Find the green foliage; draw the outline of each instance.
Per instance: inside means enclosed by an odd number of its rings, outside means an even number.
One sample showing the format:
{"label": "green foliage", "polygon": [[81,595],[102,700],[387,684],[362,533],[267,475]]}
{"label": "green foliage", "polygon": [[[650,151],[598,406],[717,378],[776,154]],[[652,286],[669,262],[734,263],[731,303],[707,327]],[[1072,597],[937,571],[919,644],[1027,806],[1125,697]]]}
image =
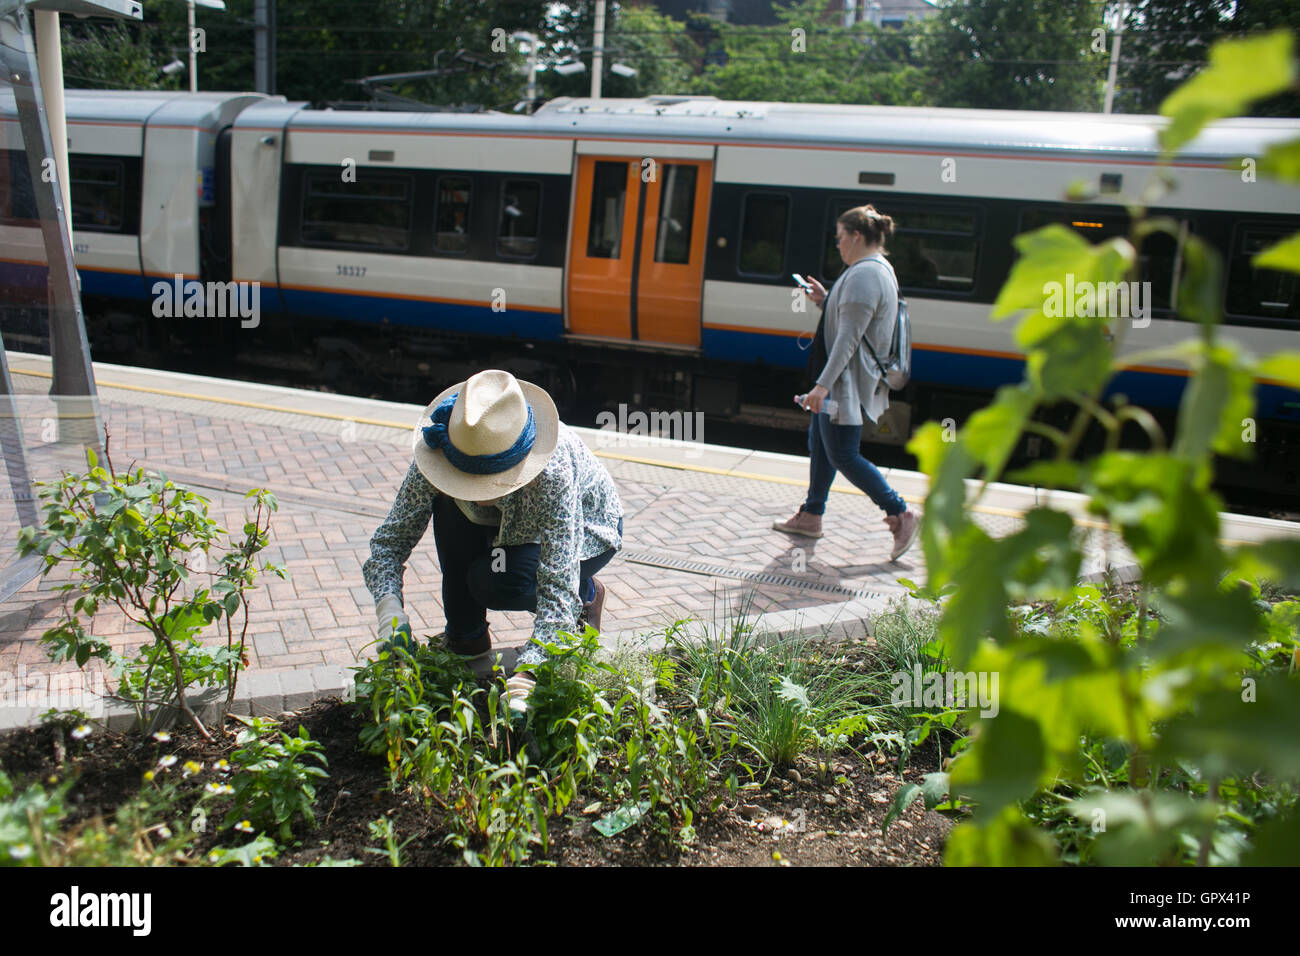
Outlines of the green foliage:
{"label": "green foliage", "polygon": [[1048,5],[1034,0],[944,0],[934,17],[927,19],[925,33],[918,41],[918,55],[924,60],[926,103],[943,107],[1095,111],[1100,105],[1108,51],[1093,48],[1091,30],[1102,26],[1096,5],[1088,0],[1059,0]]}
{"label": "green foliage", "polygon": [[173,784],[145,786],[139,793],[119,806],[111,821],[95,818],[69,828],[64,825],[73,808],[68,794],[77,781],[74,776],[55,782],[49,791],[34,782],[19,792],[6,774],[0,770],[0,866],[157,866],[189,861],[188,853],[195,838],[181,811],[183,793]]}
{"label": "green foliage", "polygon": [[1253,102],[1267,98],[1288,89],[1294,81],[1293,37],[1290,31],[1282,30],[1267,34],[1216,44],[1210,49],[1209,66],[1170,94],[1160,105],[1160,114],[1170,118],[1170,124],[1161,131],[1161,146],[1170,156],[1192,139],[1206,123],[1240,114]]}
{"label": "green foliage", "polygon": [[279,848],[274,840],[264,834],[261,834],[246,844],[234,847],[217,847],[208,853],[207,862],[211,865],[219,867],[235,864],[245,867],[258,867],[267,866],[279,854]]}
{"label": "green foliage", "polygon": [[911,37],[864,22],[845,29],[832,12],[828,0],[806,0],[773,8],[779,25],[761,28],[723,23],[714,24],[710,34],[701,36],[708,54],[700,74],[694,79],[694,92],[729,99],[786,102],[900,104],[917,103],[923,74],[911,61]]}
{"label": "green foliage", "polygon": [[[702,52],[687,30],[686,24],[659,13],[650,5],[610,4],[606,8],[605,72],[602,78],[602,97],[638,97],[657,94],[693,93],[691,85]],[[587,70],[568,77],[547,69],[538,76],[539,91],[547,98],[566,96],[590,96],[595,3],[581,1],[552,7],[542,36],[545,47],[542,58],[544,63],[582,62]],[[612,63],[621,63],[636,70],[635,77],[620,76],[609,69]]]}
{"label": "green foliage", "polygon": [[[83,20],[66,16],[60,20],[65,82],[71,88],[112,89],[180,89],[186,82],[185,74],[166,76],[161,69],[174,59],[169,51],[144,41],[142,36],[146,31],[141,25],[100,20]],[[185,43],[185,27],[182,19],[175,32],[175,45],[179,47]]]}
{"label": "green foliage", "polygon": [[427,802],[439,806],[451,831],[447,839],[458,847],[470,865],[518,863],[528,859],[535,844],[547,848],[546,818],[564,809],[572,798],[572,778],[561,773],[555,781],[531,763],[498,688],[482,689],[460,659],[434,647],[421,646],[412,654],[401,648],[384,654],[358,671],[358,707],[369,721],[360,734],[362,743],[374,753],[385,753],[394,787],[405,782]]}
{"label": "green foliage", "polygon": [[[884,683],[851,667],[840,648],[803,639],[783,640],[764,645],[752,631],[698,642],[673,633],[669,642],[677,662],[675,680],[701,707],[727,714],[741,747],[752,754],[760,766],[770,769],[789,764],[814,745],[824,749],[828,743],[877,726],[877,721],[861,719],[868,708],[863,699],[880,697]],[[884,712],[884,704],[875,704],[877,715]]]}
{"label": "green foliage", "polygon": [[325,765],[326,761],[320,743],[312,739],[301,725],[297,735],[291,737],[282,731],[276,731],[276,722],[265,718],[235,716],[247,726],[236,738],[240,746],[231,757],[239,769],[233,776],[234,804],[225,817],[224,826],[235,826],[247,822],[257,829],[276,829],[282,843],[291,840],[293,822],[301,820],[314,827],[315,780],[329,776],[323,766],[313,766],[310,761]]}
{"label": "green foliage", "polygon": [[729,744],[723,725],[698,708],[668,709],[648,698],[650,666],[626,659],[620,665],[600,659],[597,634],[589,628],[581,638],[564,637],[549,648],[552,659],[535,669],[527,716],[512,715],[497,684],[480,687],[460,662],[430,648],[382,654],[358,672],[358,706],[367,719],[361,740],[373,753],[385,753],[394,785],[405,784],[442,811],[452,841],[470,865],[520,863],[549,848],[548,821],[571,805],[581,788],[644,822],[675,844],[690,844],[699,803],[718,774]]}
{"label": "green foliage", "polygon": [[[415,838],[414,834],[398,844],[396,830],[391,820],[387,817],[381,817],[367,825],[371,838],[379,840],[385,845],[381,848],[365,848],[365,852],[378,855],[384,856],[392,867],[401,867],[401,850]],[[335,861],[334,865],[345,865]],[[355,861],[349,861],[352,865],[356,865]]]}
{"label": "green foliage", "polygon": [[[83,668],[91,658],[102,659],[117,678],[116,696],[134,706],[142,730],[151,729],[150,721],[168,707],[178,707],[206,739],[210,735],[188,705],[186,690],[190,685],[227,687],[227,708],[234,695],[239,672],[245,665],[248,595],[260,573],[271,571],[284,578],[284,568],[253,560],[269,541],[270,515],[278,508],[274,496],[258,488],[245,495],[254,502],[254,513],[243,525],[244,538],[230,536],[223,552],[217,539],[227,533],[207,516],[208,500],[142,469],[123,475],[99,465],[94,451],[87,449],[88,472],[65,475],[58,481],[40,483],[44,517],[41,526],[23,528],[18,537],[18,554],[42,556],[44,576],[59,567],[70,569],[73,580],[53,588],[78,594],[70,609],[41,637],[53,660],[73,660]],[[88,624],[102,605],[113,605],[151,637],[133,661],[117,653],[107,641],[90,635]],[[205,646],[199,635],[214,622],[226,632],[224,646]],[[242,615],[242,627],[235,629],[236,616]]]}
{"label": "green foliage", "polygon": [[[1290,601],[1263,601],[1259,577],[1292,587],[1300,577],[1300,548],[1288,540],[1229,548],[1219,541],[1219,501],[1210,489],[1214,453],[1249,458],[1254,448],[1241,436],[1241,420],[1253,414],[1253,381],[1264,376],[1299,385],[1300,356],[1276,355],[1262,362],[1216,340],[1222,300],[1222,263],[1204,243],[1187,244],[1178,307],[1195,337],[1160,355],[1186,361],[1191,373],[1171,445],[1138,410],[1102,398],[1121,361],[1125,317],[1067,317],[1054,300],[1066,278],[1097,283],[1131,279],[1142,236],[1168,224],[1143,218],[1136,202],[1132,234],[1094,247],[1058,226],[1017,238],[1020,256],[994,306],[994,318],[1022,315],[1015,337],[1027,353],[1025,381],[1002,391],[949,443],[933,422],[920,429],[910,446],[932,480],[922,537],[932,590],[952,590],[937,630],[955,668],[999,677],[1000,708],[975,724],[972,738],[927,798],[973,802],[973,814],[950,835],[945,860],[952,865],[1083,863],[1236,863],[1259,851],[1256,827],[1276,824],[1284,840],[1295,820],[1300,761],[1286,731],[1300,716],[1300,687],[1292,675],[1297,615]],[[1067,428],[1034,427],[1056,447],[1055,460],[1034,470],[1080,488],[1090,514],[1121,536],[1141,567],[1141,584],[1130,592],[1076,585],[1083,541],[1070,514],[1045,507],[1030,510],[1015,533],[995,540],[973,522],[964,482],[978,474],[987,482],[1000,480],[1008,455],[1037,411],[1065,400],[1074,408]],[[1293,80],[1289,35],[1282,33],[1217,45],[1208,71],[1169,97],[1162,111],[1172,119],[1162,142],[1170,152],[1195,136],[1203,124],[1280,90]],[[1119,451],[1119,431],[1133,419],[1154,439],[1148,452]],[[1076,456],[1087,429],[1099,426],[1106,437],[1102,453],[1081,462]],[[899,794],[904,806],[919,793]]]}

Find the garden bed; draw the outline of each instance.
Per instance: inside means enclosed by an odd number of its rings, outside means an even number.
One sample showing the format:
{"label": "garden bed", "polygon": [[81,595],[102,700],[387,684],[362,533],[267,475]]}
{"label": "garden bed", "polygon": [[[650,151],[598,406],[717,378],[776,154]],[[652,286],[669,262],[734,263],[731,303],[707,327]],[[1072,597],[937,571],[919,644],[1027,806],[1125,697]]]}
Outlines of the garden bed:
{"label": "garden bed", "polygon": [[[824,783],[807,760],[772,778],[765,787],[739,791],[739,799],[726,801],[698,822],[695,846],[680,851],[638,826],[611,837],[601,836],[591,825],[598,815],[576,805],[551,823],[551,851],[532,862],[578,865],[938,865],[950,820],[915,803],[881,837],[881,819],[903,780],[918,782],[923,773],[937,769],[934,748],[925,748],[899,776],[896,756],[874,755],[870,762],[839,759]],[[300,725],[324,746],[330,777],[320,781],[316,794],[317,829],[306,830],[275,859],[275,865],[311,865],[326,860],[356,860],[366,865],[389,865],[387,857],[365,852],[380,845],[368,832],[371,821],[388,816],[401,838],[415,837],[401,852],[402,865],[458,865],[462,854],[444,842],[447,832],[436,809],[427,811],[416,796],[391,791],[384,759],[357,749],[360,722],[354,705],[335,699],[324,699],[296,714],[285,714],[281,727],[292,732]],[[205,769],[184,782],[194,794],[221,775],[211,767],[234,751],[233,737],[208,743],[191,731],[175,730],[166,745],[138,735],[100,734],[82,741],[67,740],[67,762],[60,768],[55,755],[56,726],[19,730],[0,739],[0,763],[19,784],[77,773],[77,782],[69,793],[69,828],[98,816],[111,817],[119,805],[139,792],[143,774],[156,766],[160,752],[178,757],[173,773],[192,760]],[[197,860],[221,837],[215,826],[194,845]]]}

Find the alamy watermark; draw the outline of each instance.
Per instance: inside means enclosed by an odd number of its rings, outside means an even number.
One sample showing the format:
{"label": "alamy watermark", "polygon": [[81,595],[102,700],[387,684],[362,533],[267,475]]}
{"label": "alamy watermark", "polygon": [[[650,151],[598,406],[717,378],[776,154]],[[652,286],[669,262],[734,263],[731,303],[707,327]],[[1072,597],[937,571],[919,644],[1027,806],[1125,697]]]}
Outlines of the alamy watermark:
{"label": "alamy watermark", "polygon": [[629,410],[625,403],[620,403],[617,412],[606,410],[596,414],[597,429],[596,444],[598,448],[638,448],[658,446],[670,441],[691,443],[684,455],[689,459],[701,457],[703,452],[699,445],[703,443],[704,417],[703,412],[655,411]]}
{"label": "alamy watermark", "polygon": [[203,282],[185,279],[183,275],[177,273],[170,282],[163,280],[154,283],[152,287],[153,301],[153,316],[161,318],[217,318],[240,317],[242,328],[257,328],[260,323],[260,281]]}
{"label": "alamy watermark", "polygon": [[72,885],[67,893],[57,893],[51,896],[49,922],[52,927],[61,928],[95,927],[128,928],[137,937],[150,935],[152,899],[150,892],[124,892],[120,893],[100,892],[82,892],[78,885]]}
{"label": "alamy watermark", "polygon": [[1151,322],[1152,287],[1151,281],[1109,282],[1076,281],[1073,273],[1068,273],[1064,284],[1053,281],[1045,283],[1042,290],[1045,298],[1043,313],[1049,317],[1067,317],[1130,318],[1134,328],[1146,328]]}
{"label": "alamy watermark", "polygon": [[15,671],[0,671],[0,710],[11,708],[32,708],[43,712],[50,709],[79,711],[88,717],[101,718],[105,715],[105,699],[109,692],[103,675],[97,672],[28,673],[25,665],[19,665]]}
{"label": "alamy watermark", "polygon": [[997,672],[923,671],[918,662],[910,671],[899,671],[891,675],[890,681],[894,688],[889,699],[894,706],[961,708],[978,706],[981,717],[990,718],[996,717],[1000,709],[998,693],[999,676]]}

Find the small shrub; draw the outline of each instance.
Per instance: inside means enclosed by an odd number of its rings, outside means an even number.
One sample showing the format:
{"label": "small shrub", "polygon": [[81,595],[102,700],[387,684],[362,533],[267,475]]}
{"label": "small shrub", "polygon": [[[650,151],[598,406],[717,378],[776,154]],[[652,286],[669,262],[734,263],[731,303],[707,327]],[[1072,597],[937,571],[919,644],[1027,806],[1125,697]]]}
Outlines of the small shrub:
{"label": "small shrub", "polygon": [[[284,568],[253,560],[269,541],[270,515],[278,508],[274,496],[258,488],[245,495],[255,503],[241,540],[231,537],[219,558],[212,554],[223,531],[207,514],[208,500],[142,469],[118,475],[108,457],[103,468],[92,450],[87,449],[88,472],[65,475],[56,482],[40,482],[44,516],[41,526],[22,528],[18,538],[19,555],[41,555],[44,575],[62,565],[70,568],[75,579],[54,589],[78,594],[70,610],[41,638],[54,660],[74,660],[82,668],[92,658],[103,659],[117,679],[116,696],[134,706],[141,730],[152,730],[151,718],[167,707],[177,707],[207,740],[211,736],[187,702],[186,689],[190,685],[227,687],[226,709],[233,699],[240,670],[246,666],[247,596],[260,573],[271,571],[284,578]],[[89,622],[104,604],[113,604],[152,638],[133,660],[116,653],[108,642],[89,634]],[[207,647],[198,636],[213,622],[224,623],[225,643]],[[209,577],[210,584],[190,590],[194,575]],[[236,630],[235,619],[242,611],[242,625]]]}
{"label": "small shrub", "polygon": [[[246,820],[255,829],[276,829],[282,842],[290,841],[293,823],[299,819],[314,827],[315,779],[328,777],[327,771],[320,766],[309,765],[309,759],[325,765],[326,761],[319,742],[312,740],[301,724],[295,737],[276,730],[276,722],[270,719],[237,717],[247,728],[238,734],[237,743],[243,745],[233,753],[232,759],[239,769],[233,776],[234,804],[224,820],[224,826],[238,826]],[[262,735],[273,731],[279,736],[264,740]]]}

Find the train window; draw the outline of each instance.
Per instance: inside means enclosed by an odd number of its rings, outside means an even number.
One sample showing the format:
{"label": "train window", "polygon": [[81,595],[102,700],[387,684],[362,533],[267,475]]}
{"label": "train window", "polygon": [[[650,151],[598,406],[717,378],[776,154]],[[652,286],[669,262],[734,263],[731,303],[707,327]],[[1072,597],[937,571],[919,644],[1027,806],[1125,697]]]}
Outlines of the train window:
{"label": "train window", "polygon": [[782,274],[785,257],[785,249],[789,216],[790,198],[787,194],[753,193],[746,196],[742,212],[738,261],[738,273],[755,275],[776,276]]}
{"label": "train window", "polygon": [[1297,294],[1297,274],[1255,267],[1251,262],[1252,257],[1289,236],[1293,230],[1261,227],[1239,228],[1234,238],[1228,271],[1227,310],[1229,314],[1289,320],[1300,319],[1300,298]]}
{"label": "train window", "polygon": [[537,256],[540,219],[541,187],[537,181],[508,179],[503,182],[501,196],[501,211],[497,245],[498,256],[525,258]]}
{"label": "train window", "polygon": [[[894,219],[894,235],[886,243],[887,255],[896,273],[901,287],[952,292],[968,292],[973,289],[978,248],[977,219],[973,211],[907,207],[903,205],[880,210]],[[862,202],[841,201],[832,207],[824,256],[823,267],[828,278],[835,279],[844,268],[835,240],[837,217]]]}
{"label": "train window", "polygon": [[69,173],[73,228],[84,231],[117,232],[122,231],[124,210],[124,169],[121,160],[111,159],[69,157]]}
{"label": "train window", "polygon": [[[1150,304],[1153,309],[1168,311],[1174,307],[1173,294],[1177,286],[1181,264],[1182,239],[1163,232],[1153,232],[1144,239],[1138,251],[1138,280],[1150,283]],[[1095,244],[1117,236],[1128,236],[1131,222],[1126,214],[1116,211],[1062,207],[1054,209],[1027,209],[1021,215],[1021,232],[1032,231],[1053,223],[1068,225],[1090,242]],[[1188,220],[1178,220],[1181,229],[1184,234],[1192,227]]]}
{"label": "train window", "polygon": [[603,162],[596,162],[592,183],[592,192],[587,249],[588,258],[620,259],[623,228],[623,220],[627,187],[628,164],[624,162]]}
{"label": "train window", "polygon": [[25,152],[17,150],[0,150],[0,222],[21,223],[34,225],[38,217],[38,213]]}
{"label": "train window", "polygon": [[470,220],[469,216],[472,185],[469,177],[455,176],[443,176],[438,179],[437,202],[435,213],[435,249],[440,252],[451,253],[463,253],[468,250],[469,240],[468,230]]}
{"label": "train window", "polygon": [[411,213],[411,179],[407,176],[359,170],[356,182],[343,182],[337,171],[326,173],[310,173],[306,176],[301,236],[304,243],[312,244],[367,247],[384,250],[403,250],[408,248]]}
{"label": "train window", "polygon": [[894,234],[886,244],[901,287],[954,292],[966,292],[973,289],[978,245],[975,213],[908,209],[903,207],[890,212],[896,224]]}
{"label": "train window", "polygon": [[689,261],[694,213],[697,167],[683,164],[662,164],[657,235],[655,243],[655,262],[684,264]]}

